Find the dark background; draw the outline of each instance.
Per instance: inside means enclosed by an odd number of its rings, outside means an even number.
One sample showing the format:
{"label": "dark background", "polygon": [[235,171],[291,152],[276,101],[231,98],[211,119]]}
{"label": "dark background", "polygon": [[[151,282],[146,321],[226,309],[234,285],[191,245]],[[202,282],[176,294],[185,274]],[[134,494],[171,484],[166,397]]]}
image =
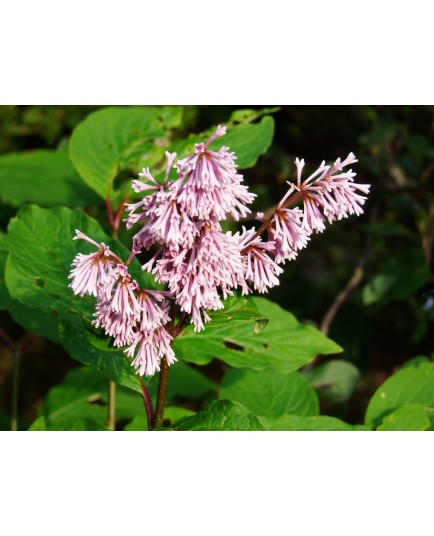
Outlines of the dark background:
{"label": "dark background", "polygon": [[[419,355],[431,356],[433,345],[431,325],[433,314],[429,306],[430,292],[434,292],[431,270],[432,241],[434,234],[434,147],[433,142],[434,106],[283,106],[274,115],[276,126],[273,144],[254,168],[244,171],[245,181],[258,196],[254,209],[263,211],[277,203],[287,190],[286,180],[295,178],[294,160],[297,156],[306,160],[307,171],[315,169],[323,159],[329,162],[354,152],[360,161],[352,167],[357,173],[356,181],[372,185],[364,216],[335,223],[322,234],[313,236],[308,248],[302,251],[296,261],[287,264],[279,286],[271,290],[268,297],[294,313],[299,319],[320,327],[327,311],[359,267],[363,270],[363,280],[349,295],[333,320],[329,336],[345,348],[345,352],[339,356],[354,363],[361,370],[361,379],[351,399],[340,405],[327,407],[327,412],[353,423],[362,422],[367,402],[376,388],[405,361]],[[1,106],[0,111],[0,153],[38,148],[55,148],[66,142],[74,126],[98,107],[92,106]],[[61,380],[65,372],[78,364],[64,353],[63,349],[38,337],[26,335],[30,340],[22,359],[20,401],[21,427],[25,428],[32,422],[47,390]],[[235,109],[260,107],[243,106],[187,106],[183,133],[196,132],[226,121]],[[5,345],[0,340],[0,428],[8,429],[9,421],[12,363]],[[14,323],[6,312],[0,312],[0,326],[16,339],[25,335],[22,329]],[[15,209],[0,203],[0,226],[4,230]]]}

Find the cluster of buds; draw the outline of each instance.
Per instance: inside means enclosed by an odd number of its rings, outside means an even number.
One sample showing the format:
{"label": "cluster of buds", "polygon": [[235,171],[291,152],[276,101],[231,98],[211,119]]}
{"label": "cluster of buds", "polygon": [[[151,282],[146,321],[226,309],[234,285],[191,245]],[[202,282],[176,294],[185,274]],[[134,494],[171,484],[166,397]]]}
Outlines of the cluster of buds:
{"label": "cluster of buds", "polygon": [[[289,184],[289,190],[267,220],[262,213],[258,214],[259,228],[243,229],[242,233],[223,232],[220,222],[230,216],[237,221],[251,212],[248,206],[256,196],[249,192],[237,170],[234,153],[224,146],[218,151],[209,150],[209,144],[226,133],[226,127],[219,127],[207,142],[195,145],[195,153],[175,163],[176,153],[166,153],[166,173],[162,182],[157,182],[147,167],[138,175],[144,180],[134,180],[132,186],[135,192],[144,192],[143,200],[125,207],[129,217],[125,220],[128,230],[141,221],[143,225],[134,237],[131,255],[126,264],[104,244],[98,244],[78,230],[75,236],[95,244],[97,251],[89,255],[78,254],[73,262],[70,286],[76,295],[92,294],[97,300],[94,325],[113,338],[116,346],[123,347],[139,374],[151,375],[158,371],[162,357],[170,364],[176,360],[172,348],[172,336],[167,328],[169,322],[174,323],[177,310],[192,322],[196,331],[202,330],[210,319],[207,312],[222,309],[224,300],[238,288],[243,295],[256,291],[263,293],[279,283],[279,276],[283,271],[281,265],[296,258],[298,252],[306,246],[312,233],[324,231],[326,223],[345,218],[352,214],[360,215],[370,186],[354,183],[355,172],[343,169],[358,161],[351,152],[343,162],[339,158],[331,167],[323,163],[308,179],[302,180],[303,160],[296,159],[297,181]],[[167,291],[142,290],[129,274],[128,264],[136,254],[156,247],[156,252],[141,268],[154,276],[156,281],[166,285]],[[178,177],[170,182],[168,175],[173,167]]]}

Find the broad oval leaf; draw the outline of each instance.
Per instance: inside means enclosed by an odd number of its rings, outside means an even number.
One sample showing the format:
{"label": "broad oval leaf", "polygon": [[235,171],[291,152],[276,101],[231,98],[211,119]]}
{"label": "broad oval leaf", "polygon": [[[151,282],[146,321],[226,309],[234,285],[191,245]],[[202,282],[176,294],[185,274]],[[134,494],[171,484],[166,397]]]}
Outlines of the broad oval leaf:
{"label": "broad oval leaf", "polygon": [[101,204],[100,200],[90,188],[85,185],[75,170],[67,154],[61,151],[37,150],[21,153],[12,153],[0,156],[0,200],[15,207],[19,207],[26,203],[34,203],[45,207],[65,205],[70,207],[83,206],[92,206]]}
{"label": "broad oval leaf", "polygon": [[368,427],[360,425],[351,425],[334,417],[326,416],[310,416],[310,417],[294,415],[285,415],[276,418],[266,417],[260,417],[259,419],[266,429],[272,431],[371,431]]}
{"label": "broad oval leaf", "polygon": [[269,319],[268,325],[258,333],[254,333],[251,323],[233,321],[229,323],[213,325],[211,321],[203,332],[195,333],[192,326],[188,326],[175,341],[174,346],[175,354],[186,361],[202,365],[208,363],[214,358],[218,358],[234,367],[241,368],[247,367],[257,370],[272,368],[284,373],[295,371],[307,363],[319,353],[326,354],[332,354],[342,351],[341,347],[326,337],[313,327],[299,323],[293,315],[276,304],[263,298],[254,297],[261,317]]}
{"label": "broad oval leaf", "polygon": [[303,375],[314,389],[326,398],[336,402],[344,402],[350,398],[355,388],[360,377],[360,372],[356,366],[349,362],[341,360],[331,360],[310,370],[303,371]]}
{"label": "broad oval leaf", "polygon": [[419,404],[406,404],[388,415],[384,418],[381,425],[376,429],[379,431],[421,431],[428,430],[431,426],[431,422],[427,415],[425,407]]}
{"label": "broad oval leaf", "polygon": [[103,198],[107,198],[112,192],[114,179],[122,170],[129,170],[137,174],[140,165],[145,165],[146,153],[156,147],[153,140],[166,137],[170,130],[180,125],[183,112],[182,107],[159,107],[144,106],[142,107],[111,107],[99,110],[91,114],[74,129],[69,146],[69,153],[71,160],[85,183]]}
{"label": "broad oval leaf", "polygon": [[212,401],[207,408],[194,416],[184,418],[176,422],[173,427],[175,430],[184,431],[259,431],[264,429],[257,417],[241,404],[227,400]]}
{"label": "broad oval leaf", "polygon": [[[95,300],[91,297],[81,298],[73,295],[72,291],[68,286],[68,277],[73,259],[77,252],[87,253],[96,249],[85,241],[72,240],[77,228],[98,242],[109,244],[113,252],[126,259],[128,255],[126,248],[106,235],[96,221],[81,212],[71,210],[65,207],[46,209],[35,206],[28,206],[20,210],[15,218],[11,220],[8,230],[7,243],[9,250],[5,273],[7,288],[12,298],[27,306],[41,309],[47,313],[55,313],[59,316],[60,326],[60,340],[71,356],[85,364],[93,364],[108,377],[125,386],[141,391],[140,382],[122,350],[108,351],[94,346],[86,339],[83,319],[91,319],[95,309]],[[130,265],[142,279],[139,283],[146,282],[145,287],[151,288],[153,281],[140,270],[137,262]]]}
{"label": "broad oval leaf", "polygon": [[257,371],[246,369],[231,369],[223,377],[220,390],[220,398],[227,399],[238,402],[246,407],[257,416],[276,417],[287,414],[310,416],[318,414],[318,401],[316,393],[305,379],[298,373],[281,374],[272,369]]}
{"label": "broad oval leaf", "polygon": [[413,366],[408,366],[402,369],[385,381],[377,390],[371,399],[366,412],[365,423],[370,426],[379,426],[385,417],[404,405],[411,404],[419,404],[425,407],[434,408],[434,364],[431,362],[422,362]]}

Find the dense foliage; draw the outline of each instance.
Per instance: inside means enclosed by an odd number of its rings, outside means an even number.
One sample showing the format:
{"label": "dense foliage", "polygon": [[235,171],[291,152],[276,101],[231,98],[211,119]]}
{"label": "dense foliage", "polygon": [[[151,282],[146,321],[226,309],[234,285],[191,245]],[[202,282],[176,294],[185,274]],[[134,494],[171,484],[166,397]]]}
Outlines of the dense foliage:
{"label": "dense foliage", "polygon": [[[311,245],[286,267],[280,283],[266,297],[236,296],[227,300],[223,311],[214,311],[208,328],[199,334],[189,325],[173,343],[177,362],[170,368],[164,428],[180,430],[432,430],[434,366],[429,357],[432,348],[431,257],[434,234],[433,149],[430,139],[434,117],[434,107],[291,107],[243,110],[227,107],[176,107],[0,107],[0,209],[0,292],[1,330],[0,349],[1,427],[37,430],[109,430],[107,379],[116,383],[116,430],[145,430],[149,427],[143,403],[147,392],[155,404],[159,377],[139,378],[126,355],[90,323],[95,308],[91,299],[76,297],[67,286],[72,260],[78,251],[92,252],[72,239],[76,228],[127,257],[133,233],[121,225],[124,201],[136,199],[129,185],[144,165],[156,170],[157,181],[164,176],[166,150],[175,151],[183,158],[221,122],[229,127],[223,143],[237,154],[237,163],[251,190],[258,194],[256,210],[272,210],[295,175],[294,158],[304,158],[313,171],[324,157],[330,162],[353,151],[358,155],[358,181],[373,184],[363,217],[341,221],[311,239]],[[129,267],[142,285],[154,284],[135,258]],[[107,198],[113,215],[110,223],[106,210]],[[237,224],[225,222],[227,230],[236,231]]]}

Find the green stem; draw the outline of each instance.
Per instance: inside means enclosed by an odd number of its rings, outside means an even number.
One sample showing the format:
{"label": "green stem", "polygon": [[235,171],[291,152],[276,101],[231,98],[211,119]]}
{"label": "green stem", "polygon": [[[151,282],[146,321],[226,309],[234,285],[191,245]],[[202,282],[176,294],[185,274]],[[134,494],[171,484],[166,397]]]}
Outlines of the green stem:
{"label": "green stem", "polygon": [[110,379],[108,382],[108,420],[107,425],[110,430],[114,431],[115,429],[116,417],[115,413],[116,409],[116,383]]}

